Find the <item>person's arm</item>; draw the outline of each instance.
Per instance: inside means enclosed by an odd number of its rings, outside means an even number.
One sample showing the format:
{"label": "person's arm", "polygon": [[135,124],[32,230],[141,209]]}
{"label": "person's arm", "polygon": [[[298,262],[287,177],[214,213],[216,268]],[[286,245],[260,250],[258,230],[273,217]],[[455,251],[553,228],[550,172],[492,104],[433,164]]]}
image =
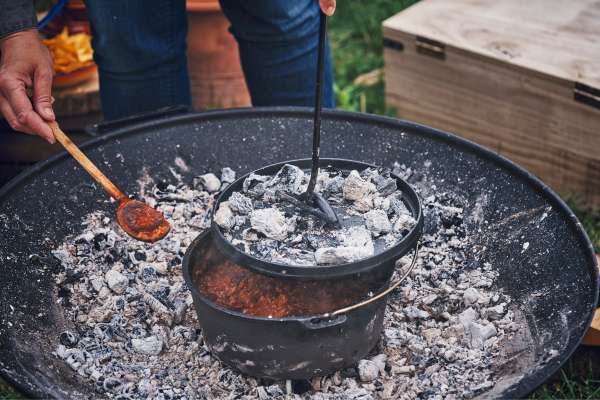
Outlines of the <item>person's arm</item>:
{"label": "person's arm", "polygon": [[[54,137],[50,128],[44,120],[49,121],[55,120],[51,104],[51,92],[53,73],[53,62],[47,49],[43,44],[35,28],[36,20],[32,0],[0,0],[0,70],[0,111],[13,129],[26,133],[39,135],[49,142],[54,144]],[[26,93],[29,88],[33,96],[33,105]]]}
{"label": "person's arm", "polygon": [[33,0],[0,0],[0,38],[4,37],[16,32],[34,28],[36,25],[36,17],[33,5]]}

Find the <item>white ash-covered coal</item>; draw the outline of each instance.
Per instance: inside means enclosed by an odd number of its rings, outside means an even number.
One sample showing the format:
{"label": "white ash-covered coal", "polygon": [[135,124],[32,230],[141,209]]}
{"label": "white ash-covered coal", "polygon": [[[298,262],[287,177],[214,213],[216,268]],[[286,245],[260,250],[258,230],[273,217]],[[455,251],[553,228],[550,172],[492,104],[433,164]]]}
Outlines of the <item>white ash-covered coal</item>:
{"label": "white ash-covered coal", "polygon": [[[104,396],[112,398],[205,399],[282,399],[286,393],[286,383],[248,377],[233,371],[213,358],[205,344],[193,308],[191,296],[184,283],[181,270],[181,256],[194,237],[210,225],[209,213],[221,184],[215,175],[203,175],[191,184],[155,185],[142,178],[140,197],[163,212],[172,224],[173,230],[165,239],[152,245],[136,241],[123,234],[113,220],[99,212],[88,215],[77,235],[68,239],[53,253],[61,260],[64,271],[57,276],[56,293],[69,328],[57,338],[55,355]],[[404,284],[389,297],[382,338],[370,356],[351,367],[328,376],[292,382],[292,399],[440,399],[471,398],[492,388],[500,377],[497,368],[503,357],[503,349],[519,331],[527,331],[527,324],[518,321],[511,300],[494,286],[496,275],[489,264],[480,263],[472,239],[475,234],[465,222],[464,202],[458,194],[448,192],[435,193],[435,184],[425,181],[414,186],[423,198],[426,228],[417,265]],[[224,170],[220,180],[233,181],[231,170]],[[412,172],[398,167],[396,172],[406,179]],[[234,207],[237,212],[250,204],[239,201]]]}
{"label": "white ash-covered coal", "polygon": [[357,261],[385,251],[400,241],[417,223],[402,200],[402,192],[398,190],[396,180],[390,174],[390,170],[370,168],[360,171],[340,171],[330,167],[320,170],[315,190],[326,198],[337,214],[340,221],[340,227],[331,226],[312,214],[300,211],[294,204],[285,199],[286,195],[299,196],[306,191],[310,176],[297,166],[286,164],[275,175],[269,176],[252,173],[244,180],[242,190],[231,194],[228,200],[220,204],[214,218],[226,238],[240,250],[253,256],[267,261],[290,265],[334,265]]}

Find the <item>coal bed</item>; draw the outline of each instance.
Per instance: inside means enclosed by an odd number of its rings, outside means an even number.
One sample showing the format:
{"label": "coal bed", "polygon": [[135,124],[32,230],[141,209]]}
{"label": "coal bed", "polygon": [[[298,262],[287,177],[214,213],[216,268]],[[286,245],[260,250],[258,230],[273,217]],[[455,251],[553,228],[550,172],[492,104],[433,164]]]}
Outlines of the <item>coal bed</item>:
{"label": "coal bed", "polygon": [[[68,239],[52,253],[60,260],[63,271],[57,275],[56,296],[71,329],[56,337],[55,356],[65,362],[80,378],[93,384],[97,393],[108,397],[195,398],[279,398],[287,393],[286,382],[248,377],[229,368],[213,358],[203,339],[181,271],[181,257],[193,239],[210,226],[212,206],[219,191],[234,180],[235,172],[225,167],[218,176],[209,172],[188,183],[156,186],[148,176],[141,178],[139,197],[165,214],[174,228],[167,238],[151,246],[128,238],[109,217],[101,212],[90,213],[82,222],[81,232]],[[444,398],[470,398],[494,389],[499,373],[508,361],[506,347],[529,346],[531,340],[525,320],[511,298],[493,285],[498,275],[489,263],[478,263],[479,247],[472,246],[473,222],[478,216],[464,214],[465,199],[455,192],[435,192],[435,185],[422,174],[395,163],[391,171],[404,179],[420,176],[414,187],[422,198],[427,225],[416,267],[400,288],[390,295],[381,339],[370,355],[353,366],[330,375],[292,383],[291,389],[295,398],[312,399]],[[376,238],[381,234],[370,231],[368,236]],[[410,261],[408,256],[400,260],[401,264]],[[373,194],[369,189],[364,196]]]}

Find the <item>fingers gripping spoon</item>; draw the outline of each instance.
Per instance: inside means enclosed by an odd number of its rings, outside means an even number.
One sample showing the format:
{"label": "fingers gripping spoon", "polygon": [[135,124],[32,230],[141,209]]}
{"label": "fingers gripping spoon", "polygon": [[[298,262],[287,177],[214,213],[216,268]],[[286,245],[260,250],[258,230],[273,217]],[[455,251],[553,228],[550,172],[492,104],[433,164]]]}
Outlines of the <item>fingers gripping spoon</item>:
{"label": "fingers gripping spoon", "polygon": [[170,230],[170,225],[165,219],[162,213],[140,201],[128,198],[125,194],[116,187],[68,137],[60,128],[56,122],[50,122],[49,125],[56,139],[75,159],[106,191],[106,192],[118,202],[117,217],[117,222],[126,233],[132,237],[139,240],[149,242],[155,242],[165,237]]}

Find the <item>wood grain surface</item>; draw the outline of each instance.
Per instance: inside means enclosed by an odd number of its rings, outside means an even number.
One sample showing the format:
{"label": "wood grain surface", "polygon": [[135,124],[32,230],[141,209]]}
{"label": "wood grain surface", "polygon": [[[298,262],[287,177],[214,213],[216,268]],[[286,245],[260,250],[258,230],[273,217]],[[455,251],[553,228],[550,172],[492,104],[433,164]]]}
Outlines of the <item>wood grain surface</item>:
{"label": "wood grain surface", "polygon": [[[600,85],[600,68],[569,68],[575,66],[600,65],[600,23],[585,25],[586,21],[595,18],[600,21],[600,1],[563,2],[555,0],[523,2],[508,0],[497,2],[489,0],[459,0],[450,2],[426,0],[383,22],[385,39],[402,44],[403,50],[386,46],[384,53],[387,103],[398,111],[399,117],[449,131],[481,144],[513,160],[538,176],[554,189],[566,196],[575,196],[591,205],[600,205],[600,109],[574,100],[574,81]],[[431,57],[418,51],[422,37],[439,41],[443,49],[443,58]],[[504,43],[505,48],[520,49],[511,53],[491,46],[491,42]],[[541,47],[546,48],[547,58],[541,55]],[[567,3],[573,7],[566,13]]]}

